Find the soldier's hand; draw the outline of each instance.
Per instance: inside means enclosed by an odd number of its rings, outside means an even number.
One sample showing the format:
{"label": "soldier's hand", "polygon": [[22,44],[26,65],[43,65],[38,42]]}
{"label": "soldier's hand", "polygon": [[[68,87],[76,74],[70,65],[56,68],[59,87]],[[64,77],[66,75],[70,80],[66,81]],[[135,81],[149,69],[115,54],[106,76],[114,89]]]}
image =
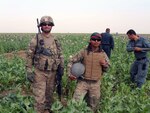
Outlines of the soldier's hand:
{"label": "soldier's hand", "polygon": [[27,72],[27,78],[29,81],[29,82],[33,83],[34,82],[34,78],[35,74],[32,72]]}
{"label": "soldier's hand", "polygon": [[134,47],[134,51],[140,51],[138,52],[142,51],[142,49],[138,47]]}
{"label": "soldier's hand", "polygon": [[101,64],[99,65],[105,65],[106,64],[106,60],[104,59],[100,59],[99,63]]}
{"label": "soldier's hand", "polygon": [[100,62],[100,66],[101,65],[104,67],[108,67],[108,62],[104,59],[102,59],[98,62]]}
{"label": "soldier's hand", "polygon": [[71,75],[69,77],[70,80],[76,80],[77,78],[75,76]]}

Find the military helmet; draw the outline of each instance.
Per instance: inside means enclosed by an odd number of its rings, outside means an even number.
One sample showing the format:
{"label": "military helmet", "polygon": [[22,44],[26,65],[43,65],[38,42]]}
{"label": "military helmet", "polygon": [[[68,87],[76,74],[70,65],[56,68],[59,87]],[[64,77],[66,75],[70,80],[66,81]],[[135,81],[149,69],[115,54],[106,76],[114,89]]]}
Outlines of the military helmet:
{"label": "military helmet", "polygon": [[52,17],[48,16],[43,16],[40,20],[40,26],[44,23],[51,23],[53,27],[54,25],[54,23]]}
{"label": "military helmet", "polygon": [[77,78],[82,76],[83,75],[85,71],[85,67],[82,63],[78,62],[79,63],[74,63],[71,68],[71,74],[77,77]]}

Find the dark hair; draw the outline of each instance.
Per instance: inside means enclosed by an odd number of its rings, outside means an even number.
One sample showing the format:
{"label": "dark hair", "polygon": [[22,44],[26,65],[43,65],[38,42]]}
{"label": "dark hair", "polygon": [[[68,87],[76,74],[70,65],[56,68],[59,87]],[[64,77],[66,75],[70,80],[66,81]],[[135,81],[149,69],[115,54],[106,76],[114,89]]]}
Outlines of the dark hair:
{"label": "dark hair", "polygon": [[108,32],[110,32],[110,28],[106,28],[106,32],[110,33]]}
{"label": "dark hair", "polygon": [[133,29],[129,29],[131,30],[128,30],[126,34],[129,35],[127,34],[131,35],[134,34],[132,35],[136,35],[136,33]]}
{"label": "dark hair", "polygon": [[[88,55],[90,51],[92,51],[91,43],[89,41],[89,44],[86,49],[87,49],[87,53]],[[99,46],[99,52],[103,51],[102,50],[102,48],[100,44]]]}

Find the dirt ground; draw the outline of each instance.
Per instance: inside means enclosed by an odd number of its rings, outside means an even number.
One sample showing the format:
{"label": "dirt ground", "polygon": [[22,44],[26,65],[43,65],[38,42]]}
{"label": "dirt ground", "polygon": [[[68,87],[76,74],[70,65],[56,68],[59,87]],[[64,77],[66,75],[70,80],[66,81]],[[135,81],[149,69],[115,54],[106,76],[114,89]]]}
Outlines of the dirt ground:
{"label": "dirt ground", "polygon": [[4,56],[9,59],[13,58],[14,56],[18,56],[24,59],[26,59],[26,57],[27,55],[25,50],[20,50],[22,51],[8,53],[5,53]]}

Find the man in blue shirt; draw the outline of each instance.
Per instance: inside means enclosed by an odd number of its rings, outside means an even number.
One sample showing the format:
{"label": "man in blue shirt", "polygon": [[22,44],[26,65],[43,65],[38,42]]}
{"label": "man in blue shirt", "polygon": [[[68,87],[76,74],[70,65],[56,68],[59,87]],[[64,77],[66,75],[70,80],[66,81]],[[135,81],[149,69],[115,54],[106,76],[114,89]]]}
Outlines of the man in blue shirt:
{"label": "man in blue shirt", "polygon": [[114,46],[114,42],[113,37],[110,33],[110,30],[111,29],[107,28],[105,33],[100,34],[102,35],[102,41],[101,39],[102,44],[102,48],[105,52],[110,59],[111,54],[111,50],[113,50]]}
{"label": "man in blue shirt", "polygon": [[135,82],[137,86],[139,88],[141,88],[144,83],[145,83],[147,74],[148,73],[149,59],[147,57],[147,50],[144,49],[146,48],[150,48],[150,42],[148,42],[145,38],[138,36],[134,30],[131,29],[126,33],[129,39],[129,41],[127,45],[127,48],[126,48],[128,52],[134,52],[135,58],[136,59],[132,65],[131,66],[130,74],[131,80],[134,84]]}

